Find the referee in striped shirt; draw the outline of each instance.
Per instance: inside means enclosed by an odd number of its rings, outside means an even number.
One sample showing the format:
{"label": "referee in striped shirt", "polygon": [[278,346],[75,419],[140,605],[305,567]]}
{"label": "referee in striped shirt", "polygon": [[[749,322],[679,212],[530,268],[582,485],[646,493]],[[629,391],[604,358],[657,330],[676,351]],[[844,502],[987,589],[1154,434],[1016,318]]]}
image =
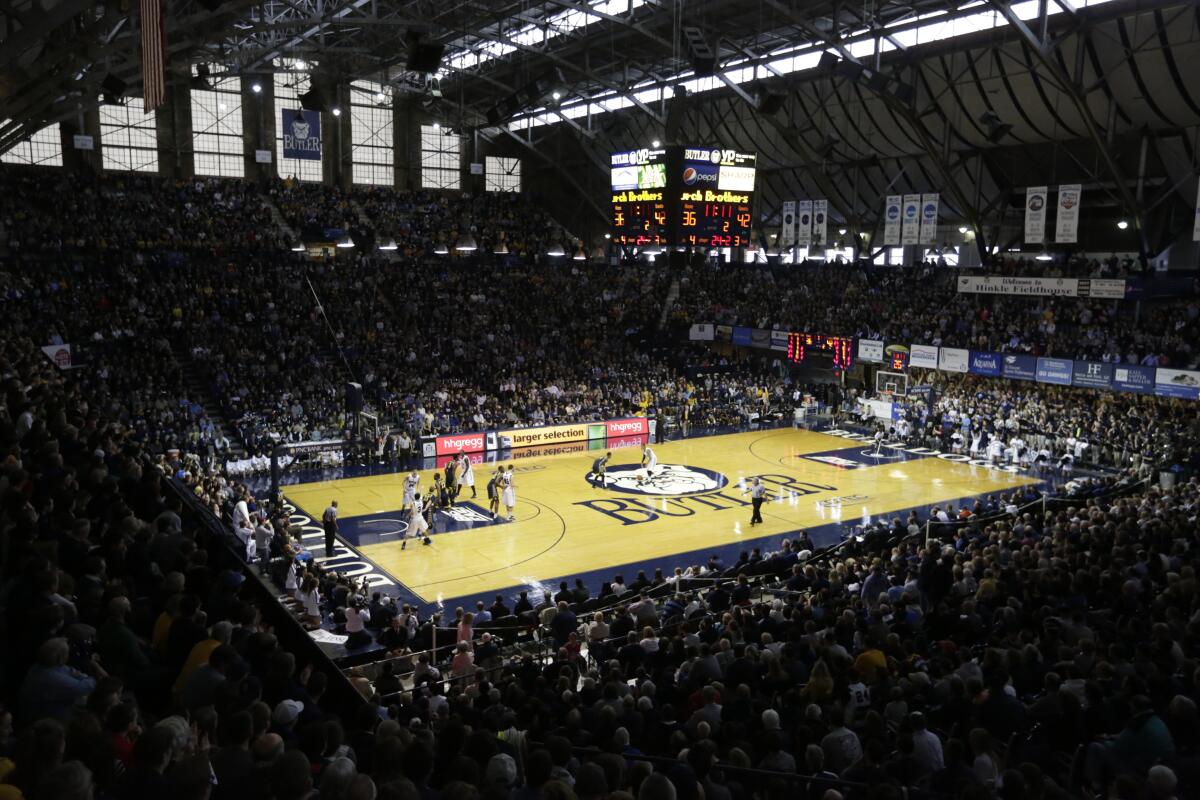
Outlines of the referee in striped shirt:
{"label": "referee in striped shirt", "polygon": [[765,499],[768,496],[766,488],[758,477],[755,477],[751,485],[747,490],[743,492],[743,496],[749,494],[752,501],[752,514],[750,526],[764,522],[761,515],[761,507]]}

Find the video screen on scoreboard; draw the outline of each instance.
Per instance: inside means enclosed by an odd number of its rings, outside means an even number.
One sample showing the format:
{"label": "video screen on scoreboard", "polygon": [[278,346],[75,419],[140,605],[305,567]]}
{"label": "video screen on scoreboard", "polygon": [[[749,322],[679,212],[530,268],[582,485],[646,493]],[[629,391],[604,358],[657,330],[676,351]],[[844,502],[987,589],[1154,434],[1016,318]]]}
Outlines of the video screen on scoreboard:
{"label": "video screen on scoreboard", "polygon": [[752,208],[756,174],[756,154],[723,148],[689,146],[684,149],[680,198],[680,244],[698,246],[733,247],[749,245],[753,216]]}
{"label": "video screen on scoreboard", "polygon": [[667,219],[665,195],[667,185],[666,152],[664,148],[642,149],[611,154],[611,222],[613,241],[620,244],[642,245],[667,243]]}

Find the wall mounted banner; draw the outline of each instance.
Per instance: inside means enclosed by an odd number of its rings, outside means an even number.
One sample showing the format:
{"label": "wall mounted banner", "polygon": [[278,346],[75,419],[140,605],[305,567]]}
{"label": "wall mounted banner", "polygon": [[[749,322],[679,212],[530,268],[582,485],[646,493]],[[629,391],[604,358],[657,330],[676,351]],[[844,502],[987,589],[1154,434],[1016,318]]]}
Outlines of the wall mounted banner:
{"label": "wall mounted banner", "polygon": [[1046,209],[1048,194],[1048,186],[1027,187],[1025,202],[1024,242],[1030,244],[1043,244],[1045,232]]}
{"label": "wall mounted banner", "polygon": [[922,196],[921,205],[921,219],[919,233],[920,243],[930,245],[936,244],[939,203],[939,193],[927,193]]}
{"label": "wall mounted banner", "polygon": [[826,232],[828,203],[826,199],[818,199],[813,202],[813,215],[812,242],[813,246],[824,247],[826,243]]}
{"label": "wall mounted banner", "polygon": [[[888,195],[885,202],[883,241],[884,246],[898,246],[900,242],[902,203],[902,197],[898,195]],[[1200,216],[1198,216],[1198,226],[1200,226]]]}
{"label": "wall mounted banner", "polygon": [[1200,398],[1200,372],[1187,370],[1168,369],[1159,367],[1156,372],[1154,393],[1159,396],[1172,397],[1196,400]]}
{"label": "wall mounted banner", "polygon": [[939,348],[936,346],[930,346],[913,344],[910,349],[910,358],[909,362],[910,366],[916,368],[937,369],[939,362]]}
{"label": "wall mounted banner", "polygon": [[771,330],[770,335],[770,349],[776,351],[782,351],[786,352],[788,347],[788,331]]}
{"label": "wall mounted banner", "polygon": [[283,109],[282,113],[283,157],[313,160],[321,160],[321,123],[320,112],[315,111]]}
{"label": "wall mounted banner", "polygon": [[1106,299],[1126,299],[1126,281],[1122,279],[1078,279],[1078,296]]}
{"label": "wall mounted banner", "polygon": [[881,363],[884,359],[884,342],[881,340],[858,339],[858,360],[863,361]]}
{"label": "wall mounted banner", "polygon": [[920,216],[921,194],[907,194],[903,196],[902,209],[902,234],[901,243],[905,245],[919,244],[920,234]]}
{"label": "wall mounted banner", "polygon": [[1000,354],[994,352],[970,351],[970,359],[968,367],[968,371],[973,374],[995,377],[1002,376],[1002,359]]}
{"label": "wall mounted banner", "polygon": [[803,247],[807,247],[811,245],[812,241],[812,220],[813,204],[811,200],[802,200],[797,202],[797,222],[796,245]]}
{"label": "wall mounted banner", "polygon": [[1071,184],[1069,185],[1060,185],[1058,191],[1058,203],[1055,242],[1060,243],[1075,243],[1077,239],[1077,230],[1079,218],[1081,198],[1081,184]]}
{"label": "wall mounted banner", "polygon": [[1071,385],[1073,376],[1073,364],[1072,360],[1053,358],[1037,358],[1036,378],[1037,382],[1059,385]]}
{"label": "wall mounted banner", "polygon": [[1108,389],[1112,387],[1113,365],[1108,363],[1094,362],[1075,360],[1073,364],[1073,375],[1072,382],[1074,386]]}
{"label": "wall mounted banner", "polygon": [[715,332],[712,324],[704,323],[692,324],[689,331],[689,340],[698,341],[712,341],[715,337]]}
{"label": "wall mounted banner", "polygon": [[1004,354],[1002,361],[1002,376],[1009,379],[1035,381],[1037,372],[1037,358],[1033,356],[1014,354]]}
{"label": "wall mounted banner", "polygon": [[964,373],[968,371],[969,359],[969,351],[965,349],[951,348],[941,347],[938,362],[938,369],[943,371]]}
{"label": "wall mounted banner", "polygon": [[731,339],[732,344],[738,346],[750,346],[752,341],[752,328],[741,326],[737,326],[733,328]]}
{"label": "wall mounted banner", "polygon": [[781,230],[779,244],[780,248],[791,248],[795,242],[796,218],[796,203],[793,199],[782,203],[782,217]]}
{"label": "wall mounted banner", "polygon": [[1152,393],[1155,388],[1155,368],[1136,365],[1124,365],[1114,364],[1112,384],[1114,389],[1142,394]]}

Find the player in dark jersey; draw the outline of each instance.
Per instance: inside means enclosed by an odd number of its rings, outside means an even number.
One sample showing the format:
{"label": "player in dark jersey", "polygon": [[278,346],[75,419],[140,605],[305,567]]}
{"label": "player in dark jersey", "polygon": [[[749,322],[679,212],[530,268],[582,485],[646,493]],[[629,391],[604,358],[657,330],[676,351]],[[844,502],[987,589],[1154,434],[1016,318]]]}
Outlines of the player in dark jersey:
{"label": "player in dark jersey", "polygon": [[451,458],[445,466],[445,488],[448,496],[449,504],[452,507],[456,499],[459,488],[458,477],[459,464],[456,458]]}
{"label": "player in dark jersey", "polygon": [[500,476],[501,472],[498,468],[490,478],[487,484],[487,492],[489,504],[489,509],[494,519],[498,516],[498,512],[500,500]]}
{"label": "player in dark jersey", "polygon": [[606,466],[612,455],[611,452],[606,452],[604,456],[596,459],[593,463],[592,472],[592,482],[593,488],[606,488]]}

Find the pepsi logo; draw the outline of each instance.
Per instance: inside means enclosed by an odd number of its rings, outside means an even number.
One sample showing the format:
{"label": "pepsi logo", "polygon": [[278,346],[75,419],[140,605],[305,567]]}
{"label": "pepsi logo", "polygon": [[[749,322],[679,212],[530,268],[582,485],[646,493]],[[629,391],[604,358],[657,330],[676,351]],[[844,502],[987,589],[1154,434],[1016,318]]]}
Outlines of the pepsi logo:
{"label": "pepsi logo", "polygon": [[683,172],[683,180],[685,184],[690,186],[702,182],[716,182],[717,178],[717,173],[700,172],[693,167],[686,167]]}

